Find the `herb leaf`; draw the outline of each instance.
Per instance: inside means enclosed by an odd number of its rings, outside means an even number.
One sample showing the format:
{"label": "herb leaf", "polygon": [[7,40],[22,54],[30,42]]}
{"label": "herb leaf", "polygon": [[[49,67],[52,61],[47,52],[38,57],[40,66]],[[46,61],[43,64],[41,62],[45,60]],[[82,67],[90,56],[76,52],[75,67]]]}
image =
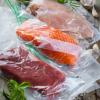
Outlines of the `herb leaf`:
{"label": "herb leaf", "polygon": [[17,0],[19,4],[23,4],[27,6],[29,4],[30,0]]}
{"label": "herb leaf", "polygon": [[65,3],[66,0],[56,0],[60,3]]}
{"label": "herb leaf", "polygon": [[28,82],[24,82],[20,84],[19,83],[19,87],[22,89],[28,88],[30,85]]}
{"label": "herb leaf", "polygon": [[13,80],[10,80],[8,83],[8,89],[9,93],[5,93],[3,90],[3,96],[8,100],[26,100],[25,96],[24,95],[24,89],[30,86],[31,85],[27,82],[24,82],[20,84]]}
{"label": "herb leaf", "polygon": [[60,3],[64,3],[62,4],[66,3],[69,4],[72,8],[79,7],[80,6],[76,0],[56,0]]}

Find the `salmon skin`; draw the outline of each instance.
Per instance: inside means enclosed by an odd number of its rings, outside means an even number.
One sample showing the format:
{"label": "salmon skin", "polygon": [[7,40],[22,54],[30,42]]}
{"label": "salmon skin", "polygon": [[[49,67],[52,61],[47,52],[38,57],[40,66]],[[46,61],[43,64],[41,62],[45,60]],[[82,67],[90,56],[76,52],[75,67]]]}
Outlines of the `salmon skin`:
{"label": "salmon skin", "polygon": [[37,47],[40,51],[51,59],[59,64],[74,65],[76,64],[80,51],[80,47],[78,45],[76,40],[68,34],[64,33],[59,30],[52,27],[50,27],[45,24],[39,24],[42,22],[38,21],[37,25],[34,20],[29,20],[25,22],[18,28],[17,27],[16,33],[21,39],[27,42],[30,42]]}
{"label": "salmon skin", "polygon": [[36,60],[33,55],[29,54],[23,47],[18,47],[20,48],[15,48],[11,49],[8,51],[6,51],[2,53],[0,53],[0,69],[3,73],[6,76],[10,79],[13,79],[19,82],[29,82],[31,85],[32,90],[36,90],[42,94],[45,95],[53,94],[58,92],[58,91],[62,86],[63,81],[64,83],[65,78],[65,74],[57,69],[52,67],[45,63],[39,60]]}

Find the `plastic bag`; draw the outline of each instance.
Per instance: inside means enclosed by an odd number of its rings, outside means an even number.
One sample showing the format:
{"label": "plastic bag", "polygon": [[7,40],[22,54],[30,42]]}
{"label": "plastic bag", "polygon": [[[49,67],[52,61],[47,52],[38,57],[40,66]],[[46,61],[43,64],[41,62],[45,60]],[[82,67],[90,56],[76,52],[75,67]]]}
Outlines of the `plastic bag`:
{"label": "plastic bag", "polygon": [[[52,89],[53,94],[56,91],[54,90],[58,90],[57,93],[59,94],[48,96],[44,96],[40,94],[39,95],[37,91],[32,91],[34,90],[30,91],[30,90],[27,92],[26,93],[27,99],[32,100],[30,99],[43,100],[47,100],[49,99],[54,100],[58,99],[56,100],[66,100],[66,98],[70,100],[76,96],[78,96],[76,95],[84,91],[95,81],[96,81],[97,78],[99,78],[99,64],[95,61],[96,60],[92,58],[94,57],[90,58],[92,57],[88,54],[92,54],[88,52],[88,53],[84,55],[83,53],[82,62],[80,62],[79,68],[80,66],[83,68],[80,70],[72,70],[72,71],[67,69],[67,72],[65,69],[65,67],[64,67],[57,69],[59,68],[55,66],[55,64],[50,62],[52,60],[49,60],[49,62],[50,66],[51,64],[53,68],[57,68],[55,69],[62,71],[60,70],[64,70],[62,72],[64,73],[66,71],[67,75],[65,79],[67,79],[59,86],[59,84],[57,88],[56,86],[53,91]],[[29,42],[26,43],[24,40],[25,43],[30,51],[34,54],[41,58],[41,60],[46,61],[44,62],[48,61],[48,59],[41,55],[38,51],[33,45],[27,45],[27,44],[29,44]],[[17,47],[19,46],[19,42],[17,40],[17,45],[18,43]],[[96,68],[95,67],[95,72],[94,69],[94,64]],[[8,47],[10,50],[11,46],[10,45],[10,48]],[[59,87],[62,87],[62,88],[59,89]],[[20,17],[19,15],[17,18]],[[31,56],[32,58],[34,57],[32,56]],[[94,75],[91,74],[94,73]],[[13,34],[12,31],[11,33]],[[84,66],[81,65],[83,65],[84,63]],[[17,60],[19,60],[18,58]],[[69,70],[69,74],[68,72]],[[80,78],[81,76],[81,80]],[[16,56],[16,53],[15,54]],[[41,56],[43,57],[40,57]],[[86,58],[88,59],[85,59]],[[90,81],[90,84],[89,83]],[[85,90],[82,90],[83,89]]]}
{"label": "plastic bag", "polygon": [[[44,28],[44,26],[41,28],[40,29],[38,28],[36,27],[38,26],[45,25],[45,24],[41,22],[40,24],[39,20],[35,19],[34,18],[34,22],[31,22],[31,25],[28,21],[19,28],[19,30],[17,30],[17,35],[23,40],[25,40],[24,43],[28,48],[30,51],[42,60],[47,63],[53,65],[51,64],[59,66],[57,63],[58,63],[62,65],[66,64],[70,65],[75,65],[78,59],[81,63],[81,59],[80,56],[78,56],[80,53],[80,47],[78,46],[77,45],[75,41],[72,37],[67,35],[67,34],[65,35],[64,33],[62,34],[58,30],[58,33],[55,32],[56,35],[53,36],[52,34],[49,36],[49,32],[51,32],[51,33],[55,31],[56,31],[55,29],[48,27],[50,28],[46,28],[47,26]],[[17,11],[17,9],[15,15],[20,18],[22,16],[18,16],[18,13],[20,13],[20,11]],[[36,29],[32,28],[33,24],[35,24],[34,26]],[[42,50],[42,53],[40,52],[41,50],[39,49],[45,49],[47,50]],[[14,5],[12,4],[14,6],[9,6],[15,9]],[[47,32],[48,33],[46,36],[45,32]],[[82,60],[83,65],[85,62]],[[58,34],[60,34],[62,35],[59,35],[58,37]],[[61,47],[58,46],[61,45]],[[62,4],[61,6],[63,7]],[[52,30],[54,31],[49,31]],[[35,31],[34,33],[32,32]],[[37,29],[39,29],[38,31]],[[36,35],[35,33],[36,31]],[[42,35],[41,33],[42,31]],[[34,37],[35,35],[35,39]],[[47,38],[49,37],[49,39]],[[52,43],[51,41],[52,39]],[[66,45],[66,49],[65,47]],[[56,63],[54,63],[55,61]],[[72,67],[74,66],[70,66]],[[75,68],[77,68],[76,66]],[[70,43],[67,43],[68,42]],[[67,47],[68,46],[70,47]],[[64,54],[65,53],[67,54]]]}
{"label": "plastic bag", "polygon": [[[79,78],[75,78],[71,77],[67,74],[62,71],[55,66],[56,67],[50,67],[52,66],[48,65],[41,61],[33,55],[27,51],[23,45],[18,41],[16,36],[15,33],[16,24],[15,19],[11,13],[8,8],[2,8],[1,6],[0,11],[1,16],[2,14],[0,21],[1,19],[3,23],[0,23],[0,27],[2,24],[2,27],[0,37],[0,47],[1,45],[0,52],[0,70],[1,70],[3,74],[0,73],[0,77],[2,75],[9,79],[14,79],[19,82],[26,81],[27,81],[31,82],[33,86],[29,90],[33,94],[34,92],[34,97],[31,98],[39,98],[39,100],[43,99],[46,100],[51,98],[54,100],[54,98],[58,97],[58,95],[61,95],[64,91],[68,92],[69,95],[71,95],[71,91],[75,91],[75,89],[80,87],[85,84],[83,80]],[[29,63],[35,64],[37,64],[32,67],[34,69],[30,69],[31,64]],[[29,97],[30,97],[28,93],[26,91],[26,97],[30,100]],[[5,27],[5,23],[7,23],[6,25],[6,29]],[[8,26],[9,22],[11,25]],[[36,93],[39,94],[37,97]],[[34,70],[34,73],[30,73],[33,72]],[[2,12],[5,11],[5,13]],[[56,78],[59,77],[59,79]],[[4,17],[4,21],[3,19]],[[51,73],[50,71],[51,69]],[[27,73],[28,71],[28,75]],[[31,78],[30,76],[31,74]],[[32,76],[33,74],[33,78]],[[34,78],[34,82],[33,80]],[[76,82],[77,80],[77,84]],[[71,85],[72,83],[72,87]],[[62,83],[59,83],[60,82]]]}
{"label": "plastic bag", "polygon": [[27,9],[27,11],[33,15],[34,15],[42,21],[47,23],[49,25],[59,29],[62,31],[66,32],[70,34],[76,38],[80,43],[81,38],[83,42],[83,40],[88,40],[88,42],[93,42],[94,40],[94,39],[96,32],[92,26],[86,19],[83,15],[82,17],[81,14],[76,12],[77,11],[72,11],[71,9],[60,4],[54,1],[50,0],[33,0],[30,4]]}
{"label": "plastic bag", "polygon": [[[46,64],[41,61],[38,60],[31,55],[28,54],[27,50],[26,52],[22,47],[18,47],[20,48],[11,49],[6,52],[1,52],[0,57],[0,68],[2,72],[3,72],[5,76],[11,79],[17,80],[18,82],[22,82],[27,81],[25,82],[30,82],[31,85],[33,90],[35,89],[39,91],[41,94],[48,95],[56,93],[58,91],[54,90],[54,93],[52,92],[54,87],[55,87],[63,82],[64,82],[65,78],[65,77],[64,73],[61,72],[54,68],[53,68]],[[52,72],[52,76],[51,74]],[[31,59],[30,57],[31,56]]]}
{"label": "plastic bag", "polygon": [[[88,38],[89,45],[88,43],[86,43],[86,40],[85,42],[84,40],[85,44],[83,44],[83,46],[84,48],[86,44],[88,45],[86,46],[89,46],[94,43],[100,40],[100,33],[99,29],[98,20],[97,20],[89,13],[88,12],[88,11],[81,6],[75,9],[75,11],[79,14],[80,14],[86,18],[89,22],[91,24],[92,30],[94,30],[95,33],[93,38],[89,40]],[[81,44],[83,41],[82,42],[80,40]]]}
{"label": "plastic bag", "polygon": [[[6,50],[8,48],[13,45],[14,47],[17,43],[17,38],[15,33],[16,25],[17,27],[16,19],[13,15],[8,8],[4,7],[0,7],[0,14],[1,12],[0,16],[1,14],[0,21],[0,31],[1,29],[0,34],[0,44],[4,44],[2,45],[0,45],[0,52],[2,50]],[[12,33],[14,34],[11,34]]]}
{"label": "plastic bag", "polygon": [[[68,9],[62,5],[52,1],[46,0],[37,1],[37,0],[36,1],[34,0],[31,4],[31,6],[29,6],[29,9],[33,14],[34,12],[37,13],[37,17],[41,20],[48,23],[49,25],[62,30],[63,31],[75,32],[74,33],[74,34],[78,34],[78,37],[83,36],[85,38],[89,38],[93,37],[93,32],[88,24],[88,22],[86,22],[86,21],[81,15],[81,17],[78,15],[77,15],[74,13],[69,9]],[[34,8],[34,4],[36,7],[36,4],[38,8],[35,12]],[[49,5],[44,5],[47,4]]]}
{"label": "plastic bag", "polygon": [[[64,91],[71,95],[72,91],[75,91],[75,89],[81,87],[83,84],[84,86],[84,81],[79,78],[75,77],[71,77],[55,67],[55,68],[50,66],[43,62],[38,59],[31,54],[26,51],[23,47],[16,47],[18,48],[14,48],[7,50],[9,51],[1,51],[0,54],[0,68],[2,72],[2,75],[9,79],[13,79],[19,82],[28,82],[32,85],[31,86],[29,90],[31,92],[37,97],[35,98],[46,98],[42,100],[45,100],[47,98],[52,98],[54,100],[60,96]],[[38,93],[40,95],[39,97],[34,93]]]}
{"label": "plastic bag", "polygon": [[32,19],[34,20],[29,20],[25,22],[24,22],[19,28],[18,27],[16,32],[17,34],[22,40],[26,42],[26,44],[31,44],[40,50],[42,54],[46,55],[47,56],[52,60],[58,63],[58,64],[67,65],[75,65],[79,56],[81,49],[79,45],[78,47],[77,41],[72,37],[71,36],[64,33],[59,30],[56,29],[52,27],[47,26],[45,23],[43,23],[40,21],[36,19]]}
{"label": "plastic bag", "polygon": [[[36,19],[31,19],[26,21],[19,27],[18,27],[16,32],[19,37],[21,41],[23,41],[26,46],[32,45],[28,48],[33,48],[34,50],[34,47],[38,49],[36,49],[39,53],[40,51],[39,57],[40,57],[41,54],[44,57],[40,58],[40,59],[46,62],[46,63],[50,64],[49,60],[50,61],[55,63],[59,66],[57,67],[67,67],[77,69],[81,70],[79,69],[85,68],[87,63],[89,64],[91,63],[90,59],[94,57],[92,55],[90,56],[94,51],[88,51],[91,53],[85,54],[88,50],[82,50],[75,40],[70,36],[60,31],[55,29],[56,28],[49,27],[44,23]],[[96,57],[99,56],[96,54],[92,54]],[[45,57],[46,57],[46,61],[45,59],[43,60],[44,59],[41,59]],[[33,52],[35,51],[30,51]],[[69,65],[71,66],[66,66]]]}

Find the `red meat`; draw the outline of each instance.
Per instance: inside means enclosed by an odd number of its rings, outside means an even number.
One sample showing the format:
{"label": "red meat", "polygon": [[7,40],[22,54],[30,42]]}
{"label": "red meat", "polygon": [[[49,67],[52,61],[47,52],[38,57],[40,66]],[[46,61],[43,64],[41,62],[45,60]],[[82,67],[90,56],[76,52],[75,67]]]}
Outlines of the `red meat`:
{"label": "red meat", "polygon": [[33,89],[35,89],[40,90],[38,91],[44,94],[48,94],[52,92],[52,93],[56,92],[56,88],[55,90],[52,90],[53,88],[59,84],[64,81],[65,77],[65,75],[63,73],[56,69],[40,61],[35,59],[35,61],[29,57],[29,56],[28,52],[21,48],[17,48],[19,49],[13,49],[8,51],[1,54],[0,55],[0,67],[3,73],[11,79],[14,79],[18,81],[19,82],[24,82],[22,81],[29,82],[30,82],[33,87]]}

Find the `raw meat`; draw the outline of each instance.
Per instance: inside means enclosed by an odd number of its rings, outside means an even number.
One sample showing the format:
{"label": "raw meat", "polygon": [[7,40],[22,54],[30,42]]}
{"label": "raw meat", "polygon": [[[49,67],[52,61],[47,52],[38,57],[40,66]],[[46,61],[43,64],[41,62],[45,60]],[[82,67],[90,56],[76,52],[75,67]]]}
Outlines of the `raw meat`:
{"label": "raw meat", "polygon": [[25,22],[24,22],[17,30],[16,32],[19,37],[23,40],[27,42],[27,43],[30,42],[34,45],[37,46],[38,49],[44,54],[58,63],[61,64],[75,65],[79,56],[80,50],[80,48],[77,43],[75,39],[74,41],[74,38],[69,35],[62,32],[61,31],[51,27],[46,26],[48,25],[38,24],[41,22],[35,23],[35,21],[33,20],[29,20]]}
{"label": "raw meat", "polygon": [[52,0],[33,0],[30,4],[27,9],[27,11],[33,15],[34,15],[42,21],[47,23],[49,25],[56,28],[60,29],[65,32],[69,32],[68,31],[74,34],[71,34],[77,38],[81,39],[86,38],[92,38],[94,34],[94,33],[90,25],[86,19],[84,19],[86,18],[82,16],[77,13],[74,12],[70,9],[64,6],[63,5],[56,2]]}
{"label": "raw meat", "polygon": [[[19,82],[24,82],[22,81],[29,82],[30,82],[32,86],[32,88],[37,90],[43,94],[48,95],[46,94],[51,94],[55,92],[57,92],[57,90],[53,90],[53,88],[58,86],[58,85],[64,81],[65,77],[64,73],[44,63],[39,60],[36,60],[36,58],[34,62],[34,58],[30,57],[28,52],[26,51],[21,47],[18,48],[14,49],[13,49],[6,52],[0,54],[0,68],[1,70],[8,78],[17,80]],[[52,93],[49,91],[53,91]]]}

